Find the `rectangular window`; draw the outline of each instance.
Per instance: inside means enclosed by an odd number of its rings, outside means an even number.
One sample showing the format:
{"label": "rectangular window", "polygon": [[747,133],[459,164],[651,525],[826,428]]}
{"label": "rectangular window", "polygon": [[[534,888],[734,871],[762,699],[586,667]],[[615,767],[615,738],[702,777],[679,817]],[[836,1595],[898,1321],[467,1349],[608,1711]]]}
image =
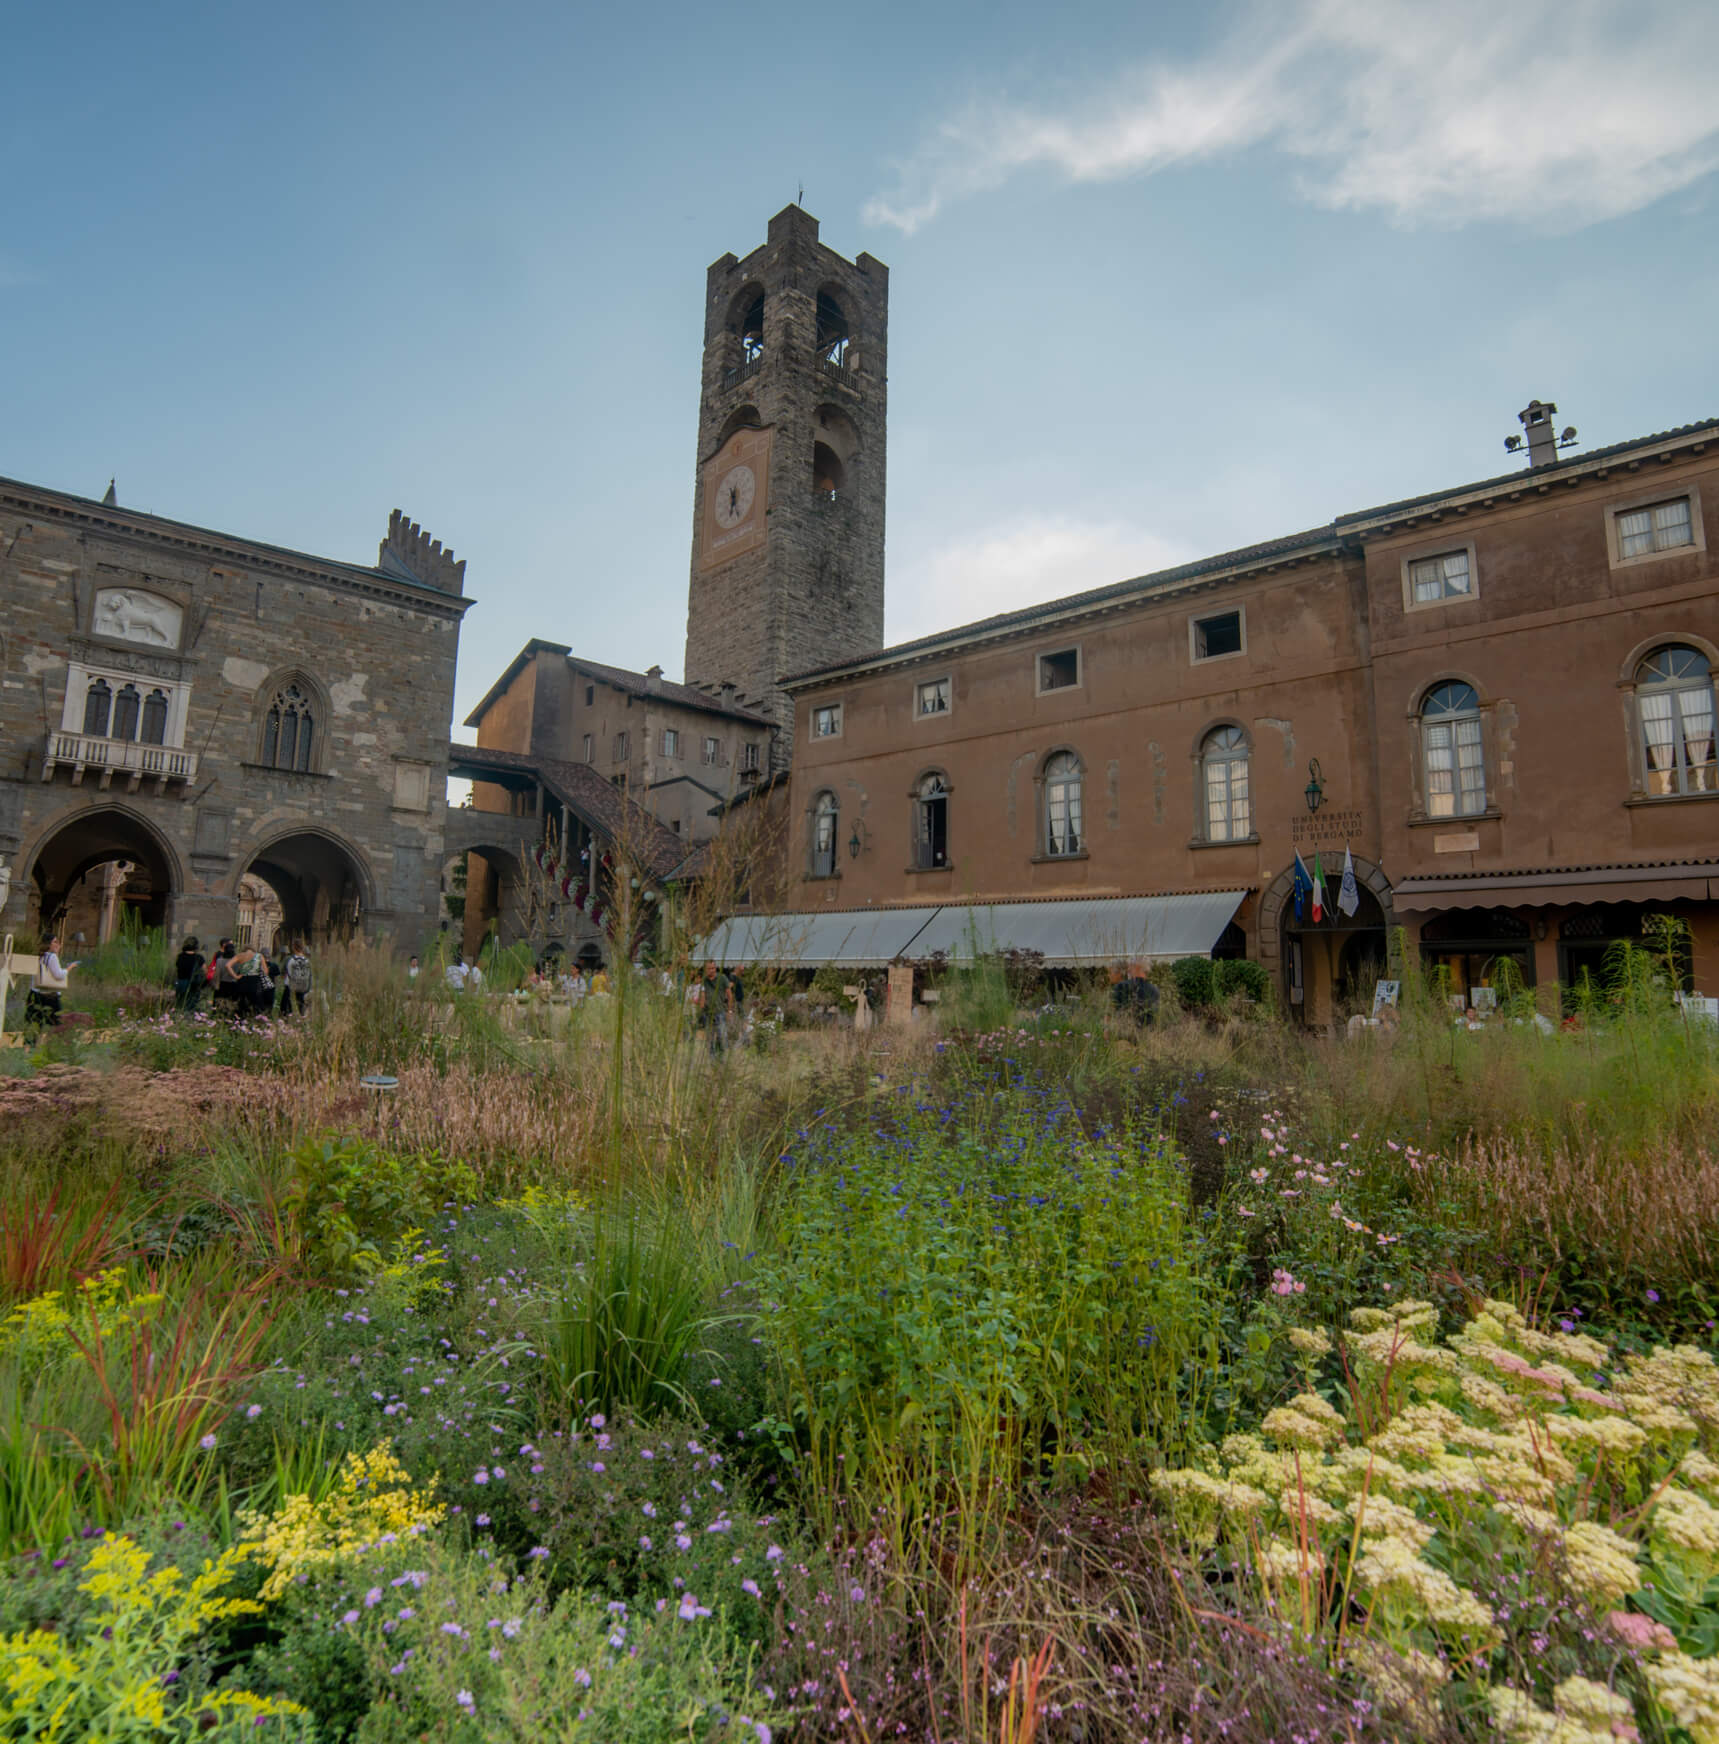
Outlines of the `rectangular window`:
{"label": "rectangular window", "polygon": [[706,736],[703,741],[703,763],[707,766],[717,766],[721,763],[722,746],[720,738],[711,736]]}
{"label": "rectangular window", "polygon": [[1653,554],[1692,545],[1694,541],[1690,499],[1686,496],[1620,513],[1616,517],[1618,553],[1620,560]]}
{"label": "rectangular window", "polygon": [[1037,666],[1037,690],[1041,694],[1055,690],[1077,686],[1081,683],[1080,651],[1077,647],[1038,656]]}
{"label": "rectangular window", "polygon": [[759,754],[760,748],[756,742],[744,743],[741,749],[741,767],[743,771],[756,772],[759,768]]}
{"label": "rectangular window", "polygon": [[629,734],[624,730],[615,734],[613,742],[613,753],[612,760],[616,762],[625,762],[630,754]]}
{"label": "rectangular window", "polygon": [[815,738],[840,736],[842,724],[842,707],[839,703],[815,707],[812,713],[812,733]]}
{"label": "rectangular window", "polygon": [[585,689],[585,706],[590,707],[594,705],[594,685],[588,684]]}
{"label": "rectangular window", "polygon": [[1473,589],[1469,552],[1465,549],[1411,561],[1409,568],[1409,582],[1412,605],[1432,604],[1446,599],[1471,597]]}
{"label": "rectangular window", "polygon": [[1471,716],[1444,722],[1429,722],[1424,725],[1427,772],[1427,812],[1432,817],[1474,816],[1486,811],[1485,780],[1481,720]]}
{"label": "rectangular window", "polygon": [[943,677],[919,683],[916,692],[916,714],[920,717],[948,714],[950,706],[950,678]]}
{"label": "rectangular window", "polygon": [[666,757],[679,758],[681,754],[680,734],[678,730],[672,729],[664,729],[661,736],[661,754]]}
{"label": "rectangular window", "polygon": [[587,732],[583,737],[582,750],[582,761],[588,765],[594,762],[594,736]]}
{"label": "rectangular window", "polygon": [[1242,613],[1238,610],[1191,620],[1192,659],[1200,661],[1241,653],[1244,646]]}

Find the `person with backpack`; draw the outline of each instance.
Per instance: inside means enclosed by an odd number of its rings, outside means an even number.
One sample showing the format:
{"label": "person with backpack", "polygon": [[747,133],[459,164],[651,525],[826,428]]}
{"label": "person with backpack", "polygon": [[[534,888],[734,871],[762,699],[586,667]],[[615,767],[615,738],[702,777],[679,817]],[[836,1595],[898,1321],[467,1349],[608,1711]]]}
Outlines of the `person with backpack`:
{"label": "person with backpack", "polygon": [[175,1005],[180,1011],[194,1011],[204,990],[206,961],[201,952],[198,938],[193,935],[186,938],[175,961],[174,971]]}
{"label": "person with backpack", "polygon": [[301,940],[286,960],[280,1006],[281,1016],[289,1015],[295,1000],[297,1012],[302,1016],[312,985],[312,974],[308,946]]}

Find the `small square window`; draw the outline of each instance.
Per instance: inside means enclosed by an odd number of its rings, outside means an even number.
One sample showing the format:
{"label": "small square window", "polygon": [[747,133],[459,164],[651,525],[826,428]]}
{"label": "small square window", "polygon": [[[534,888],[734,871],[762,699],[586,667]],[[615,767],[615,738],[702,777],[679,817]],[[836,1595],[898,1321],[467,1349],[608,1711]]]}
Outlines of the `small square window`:
{"label": "small square window", "polygon": [[1239,609],[1192,620],[1192,656],[1197,662],[1241,653],[1244,647],[1242,614]]}
{"label": "small square window", "polygon": [[812,712],[812,736],[816,738],[840,736],[842,727],[842,704],[817,706]]}
{"label": "small square window", "polygon": [[1620,513],[1616,517],[1619,559],[1627,559],[1690,546],[1694,541],[1690,499],[1686,496]]}
{"label": "small square window", "polygon": [[950,678],[943,677],[919,683],[916,692],[916,715],[923,717],[947,714],[950,708]]}
{"label": "small square window", "polygon": [[661,741],[661,752],[664,757],[679,758],[681,754],[680,735],[679,731],[674,729],[666,729],[662,732]]}
{"label": "small square window", "polygon": [[1080,651],[1077,647],[1038,656],[1037,686],[1039,693],[1078,686],[1081,680]]}
{"label": "small square window", "polygon": [[1473,577],[1469,550],[1464,549],[1414,560],[1409,563],[1409,583],[1411,603],[1416,606],[1438,603],[1443,600],[1473,597]]}

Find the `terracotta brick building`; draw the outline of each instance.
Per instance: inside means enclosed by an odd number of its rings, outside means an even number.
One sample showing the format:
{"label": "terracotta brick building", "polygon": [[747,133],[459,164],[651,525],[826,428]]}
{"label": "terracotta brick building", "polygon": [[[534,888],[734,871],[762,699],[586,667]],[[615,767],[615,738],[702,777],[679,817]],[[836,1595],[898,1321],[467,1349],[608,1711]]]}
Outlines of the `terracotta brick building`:
{"label": "terracotta brick building", "polygon": [[[807,671],[785,681],[796,711],[786,906],[803,917],[976,904],[1074,901],[1096,926],[1126,912],[1142,933],[1125,948],[1152,956],[1169,909],[1117,908],[1118,899],[1199,893],[1235,898],[1205,909],[1209,948],[1261,959],[1306,1021],[1325,1023],[1372,987],[1397,928],[1462,991],[1497,983],[1508,958],[1532,985],[1572,981],[1653,912],[1682,915],[1693,933],[1692,984],[1719,993],[1719,763],[1715,760],[1713,671],[1719,652],[1719,422],[1697,424],[1575,456],[1552,435],[1550,405],[1524,412],[1526,469],[1346,516],[1304,532]],[[1328,906],[1320,923],[1294,901],[1294,854],[1324,869]],[[1358,873],[1356,912],[1334,909],[1345,851]],[[995,910],[1004,930],[1045,910]]]}

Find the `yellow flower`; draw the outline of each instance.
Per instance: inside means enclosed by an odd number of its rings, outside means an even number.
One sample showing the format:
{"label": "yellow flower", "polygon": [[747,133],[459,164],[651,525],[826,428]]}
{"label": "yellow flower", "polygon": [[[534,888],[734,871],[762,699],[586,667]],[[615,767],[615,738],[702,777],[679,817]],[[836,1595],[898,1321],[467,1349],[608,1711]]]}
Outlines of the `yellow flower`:
{"label": "yellow flower", "polygon": [[1420,1518],[1412,1509],[1377,1493],[1370,1493],[1364,1498],[1357,1496],[1349,1502],[1347,1510],[1359,1523],[1363,1541],[1376,1537],[1397,1539],[1409,1544],[1417,1551],[1423,1548],[1435,1533],[1436,1527]]}
{"label": "yellow flower", "polygon": [[1650,1527],[1651,1535],[1656,1544],[1670,1546],[1694,1559],[1697,1564],[1719,1566],[1719,1511],[1698,1494],[1673,1485],[1661,1494],[1655,1506]]}
{"label": "yellow flower", "polygon": [[1719,1658],[1695,1660],[1680,1652],[1665,1655],[1658,1662],[1643,1666],[1644,1676],[1658,1705],[1692,1736],[1695,1744],[1719,1744]]}
{"label": "yellow flower", "polygon": [[1464,1637],[1472,1637],[1490,1643],[1499,1636],[1491,1612],[1481,1601],[1457,1585],[1448,1575],[1419,1559],[1414,1544],[1392,1538],[1369,1539],[1355,1563],[1355,1579],[1382,1599],[1396,1601],[1409,1615]]}
{"label": "yellow flower", "polygon": [[1317,1451],[1343,1440],[1346,1427],[1343,1417],[1324,1399],[1310,1391],[1298,1394],[1286,1405],[1267,1412],[1261,1429],[1268,1436],[1288,1446]]}
{"label": "yellow flower", "polygon": [[1580,1522],[1570,1527],[1564,1539],[1565,1563],[1571,1585],[1597,1604],[1614,1607],[1641,1585],[1634,1542],[1595,1522]]}
{"label": "yellow flower", "polygon": [[1297,1327],[1289,1329],[1287,1336],[1293,1348],[1303,1356],[1314,1359],[1329,1355],[1333,1346],[1329,1335],[1323,1328],[1306,1328]]}

